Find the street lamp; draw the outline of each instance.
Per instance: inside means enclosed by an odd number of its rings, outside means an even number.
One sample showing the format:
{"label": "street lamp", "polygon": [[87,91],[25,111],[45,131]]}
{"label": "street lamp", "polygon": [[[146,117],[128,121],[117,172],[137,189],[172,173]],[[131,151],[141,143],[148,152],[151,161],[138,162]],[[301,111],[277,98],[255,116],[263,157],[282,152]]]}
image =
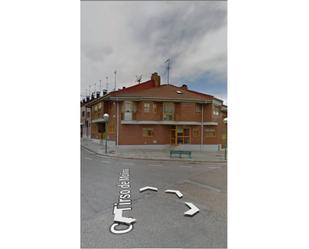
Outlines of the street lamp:
{"label": "street lamp", "polygon": [[225,129],[225,137],[226,135],[225,142],[225,160],[227,160],[227,125],[228,119],[226,116],[223,121],[226,126]]}
{"label": "street lamp", "polygon": [[105,142],[105,152],[107,155],[107,144],[108,130],[107,132],[108,124],[107,126],[109,119],[109,114],[106,113],[103,115],[103,119],[105,123],[105,131],[106,135]]}

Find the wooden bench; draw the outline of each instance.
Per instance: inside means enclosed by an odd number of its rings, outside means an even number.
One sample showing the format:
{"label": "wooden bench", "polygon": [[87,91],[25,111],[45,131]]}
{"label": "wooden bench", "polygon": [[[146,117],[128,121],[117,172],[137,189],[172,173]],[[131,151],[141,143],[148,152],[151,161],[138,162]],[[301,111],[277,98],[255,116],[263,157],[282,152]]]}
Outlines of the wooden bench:
{"label": "wooden bench", "polygon": [[170,153],[170,157],[173,157],[173,155],[178,155],[179,158],[182,158],[182,155],[187,155],[190,159],[192,158],[191,155],[192,152],[191,151],[177,150],[171,150]]}

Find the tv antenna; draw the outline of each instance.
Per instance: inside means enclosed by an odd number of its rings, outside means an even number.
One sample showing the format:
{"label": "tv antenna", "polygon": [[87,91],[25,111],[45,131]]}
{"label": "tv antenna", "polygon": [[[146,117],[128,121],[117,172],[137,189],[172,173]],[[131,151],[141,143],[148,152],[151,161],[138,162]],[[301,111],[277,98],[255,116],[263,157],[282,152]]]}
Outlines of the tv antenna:
{"label": "tv antenna", "polygon": [[142,75],[138,75],[140,76],[136,76],[136,81],[140,84],[142,79]]}
{"label": "tv antenna", "polygon": [[169,84],[169,78],[170,64],[170,59],[169,58],[164,62],[167,63],[167,84]]}
{"label": "tv antenna", "polygon": [[106,89],[108,92],[108,75],[106,78]]}
{"label": "tv antenna", "polygon": [[114,91],[116,91],[116,77],[117,71],[115,69],[114,74],[114,81],[115,79]]}

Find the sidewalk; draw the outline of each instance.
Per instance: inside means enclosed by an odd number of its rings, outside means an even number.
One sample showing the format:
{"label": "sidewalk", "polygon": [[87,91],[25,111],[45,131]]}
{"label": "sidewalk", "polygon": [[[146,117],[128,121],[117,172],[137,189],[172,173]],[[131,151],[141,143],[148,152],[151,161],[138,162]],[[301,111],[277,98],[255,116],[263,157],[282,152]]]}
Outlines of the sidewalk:
{"label": "sidewalk", "polygon": [[99,144],[88,139],[83,138],[81,141],[81,147],[100,155],[111,157],[134,159],[159,160],[185,161],[200,162],[227,162],[224,158],[224,151],[210,152],[192,151],[192,159],[189,159],[184,156],[181,158],[170,158],[169,149],[156,150],[154,149],[133,149],[112,147],[108,146],[107,152],[109,153],[105,154],[105,149],[104,144]]}

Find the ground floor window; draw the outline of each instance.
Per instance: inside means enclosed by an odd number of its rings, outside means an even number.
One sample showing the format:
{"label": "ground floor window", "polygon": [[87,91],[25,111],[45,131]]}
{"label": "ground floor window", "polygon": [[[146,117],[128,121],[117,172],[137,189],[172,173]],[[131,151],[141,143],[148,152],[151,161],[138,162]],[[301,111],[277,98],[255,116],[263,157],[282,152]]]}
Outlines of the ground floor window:
{"label": "ground floor window", "polygon": [[200,136],[200,132],[199,128],[194,128],[192,129],[193,137],[199,137]]}
{"label": "ground floor window", "polygon": [[153,128],[143,128],[143,136],[146,137],[153,137],[154,135],[154,133]]}
{"label": "ground floor window", "polygon": [[214,128],[205,128],[205,137],[216,137],[216,129]]}

